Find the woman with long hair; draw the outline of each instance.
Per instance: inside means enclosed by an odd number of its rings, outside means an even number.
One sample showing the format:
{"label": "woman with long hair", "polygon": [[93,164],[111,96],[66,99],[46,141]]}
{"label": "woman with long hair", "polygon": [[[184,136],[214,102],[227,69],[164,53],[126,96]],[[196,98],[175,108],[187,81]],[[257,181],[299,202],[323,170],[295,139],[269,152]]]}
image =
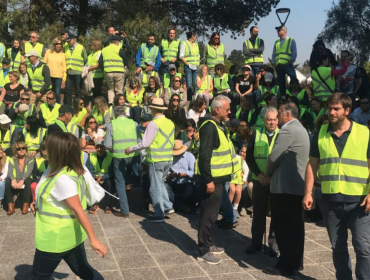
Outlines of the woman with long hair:
{"label": "woman with long hair", "polygon": [[56,93],[57,97],[57,103],[60,103],[60,94],[63,82],[64,84],[66,80],[66,58],[63,50],[62,41],[60,38],[53,38],[52,45],[51,49],[47,50],[43,59],[43,62],[49,66],[52,85],[52,91]]}
{"label": "woman with long hair", "polygon": [[95,144],[97,140],[102,140],[104,137],[104,131],[100,128],[98,128],[98,125],[94,116],[88,116],[85,121],[84,130],[81,137],[80,142],[81,140],[81,147],[83,151],[88,153],[95,152]]}
{"label": "woman with long hair", "polygon": [[104,74],[100,67],[99,66],[99,59],[101,54],[102,48],[102,41],[99,39],[93,39],[91,42],[91,52],[88,57],[88,64],[89,68],[88,71],[93,73],[92,74],[94,86],[92,89],[93,97],[94,98],[101,96],[101,89],[103,84]]}
{"label": "woman with long hair", "polygon": [[214,96],[216,96],[222,94],[226,96],[228,96],[234,86],[233,85],[231,77],[227,74],[226,68],[225,65],[221,64],[216,64],[215,69],[216,76],[215,74],[213,78],[214,92]]}
{"label": "woman with long hair", "polygon": [[10,83],[5,84],[3,88],[0,89],[2,102],[6,105],[5,113],[8,114],[10,108],[13,107],[16,102],[20,100],[20,96],[24,93],[24,87],[23,85],[19,83],[20,75],[17,71],[9,71],[8,75],[9,77]]}
{"label": "woman with long hair", "polygon": [[212,78],[208,73],[208,69],[207,65],[203,64],[199,66],[199,72],[197,78],[197,93],[196,97],[200,97],[205,99],[207,108],[208,108],[209,104],[209,102],[213,97],[213,82]]}
{"label": "woman with long hair", "polygon": [[[169,104],[169,100],[173,94],[176,94],[180,96],[180,107],[185,109],[186,108],[187,100],[187,92],[181,85],[181,77],[175,75],[175,76],[172,77],[170,87],[165,89],[164,90],[164,94],[163,98],[166,105],[168,106]],[[159,96],[160,97],[158,94],[157,97]]]}
{"label": "woman with long hair", "polygon": [[140,117],[142,109],[141,107],[143,103],[144,89],[141,85],[140,80],[136,77],[134,77],[130,79],[130,83],[127,85],[126,90],[126,99],[130,108],[130,114],[135,122],[139,123],[140,121]]}
{"label": "woman with long hair", "polygon": [[31,153],[32,157],[34,157],[39,149],[40,148],[40,144],[42,143],[46,133],[47,129],[42,127],[37,117],[33,116],[28,116],[30,117],[27,117],[26,123],[22,132],[24,136],[25,142],[29,152]]}
{"label": "woman with long hair", "polygon": [[73,109],[75,110],[76,114],[74,114],[72,119],[71,119],[70,123],[73,124],[77,125],[84,128],[85,120],[89,114],[88,115],[88,110],[86,109],[84,105],[84,101],[79,97],[77,95],[73,101]]}
{"label": "woman with long hair", "polygon": [[153,76],[149,78],[148,86],[145,87],[144,96],[144,104],[145,102],[145,98],[147,98],[147,95],[152,93],[157,95],[157,98],[162,98],[163,92],[164,94],[163,88],[161,91],[161,87],[160,80],[156,77]]}
{"label": "woman with long hair", "polygon": [[174,123],[176,128],[183,128],[185,124],[186,120],[186,114],[184,109],[180,107],[179,103],[180,101],[180,96],[174,93],[171,97],[169,107],[168,105],[168,110],[165,111],[165,116],[169,119]]}
{"label": "woman with long hair", "polygon": [[117,94],[114,99],[113,104],[113,105],[109,107],[109,113],[110,119],[111,121],[115,119],[114,110],[115,106],[121,106],[125,107],[126,106],[126,116],[129,117],[130,117],[130,107],[127,106],[126,105],[126,99],[124,95],[122,94]]}
{"label": "woman with long hair", "polygon": [[268,92],[267,96],[265,96],[263,100],[265,101],[266,108],[267,107],[272,107],[277,108],[277,103],[278,101],[277,96],[269,92]]}
{"label": "woman with long hair", "polygon": [[29,87],[29,79],[27,71],[27,62],[21,62],[19,66],[18,73],[19,71],[20,75],[19,83],[23,85],[25,89],[28,89]]}
{"label": "woman with long hair", "polygon": [[198,122],[200,117],[204,117],[206,114],[206,101],[202,98],[198,97],[194,102],[193,107],[188,111],[187,115],[187,119],[193,119],[197,125]]}
{"label": "woman with long hair", "polygon": [[[61,261],[64,260],[72,270],[82,279],[89,279],[100,280],[104,279],[101,274],[92,268],[87,261],[84,242],[88,236],[92,248],[99,256],[105,257],[107,252],[106,247],[97,239],[92,226],[84,211],[87,207],[86,196],[86,185],[84,177],[85,170],[80,159],[81,151],[80,144],[75,136],[69,133],[58,132],[48,136],[45,143],[49,162],[49,167],[44,173],[40,181],[36,190],[36,206],[35,243],[36,248],[33,265],[32,273],[33,279],[49,279]],[[85,176],[91,176],[89,173]]]}
{"label": "woman with long hair", "polygon": [[5,188],[5,184],[8,173],[8,159],[0,144],[0,211],[1,211],[3,207],[2,205],[2,201],[4,198]]}
{"label": "woman with long hair", "polygon": [[207,45],[205,51],[205,55],[204,55],[206,63],[208,67],[208,71],[210,75],[214,76],[217,72],[215,72],[215,66],[218,64],[224,64],[225,60],[225,50],[224,46],[220,41],[220,33],[218,32],[213,32]]}
{"label": "woman with long hair", "polygon": [[8,203],[8,208],[7,215],[13,215],[15,211],[14,205],[15,207],[13,196],[18,193],[21,193],[22,201],[23,206],[21,212],[24,215],[28,213],[30,199],[31,197],[31,191],[30,186],[32,182],[32,174],[34,166],[34,160],[26,155],[28,151],[26,144],[22,141],[18,141],[12,146],[13,156],[12,158],[9,158],[8,173],[8,177],[5,183],[5,196]]}
{"label": "woman with long hair", "polygon": [[23,63],[24,61],[24,56],[20,53],[22,53],[21,42],[19,39],[14,39],[12,43],[12,47],[7,50],[7,57],[10,59],[11,63],[11,70],[17,71],[22,61]]}
{"label": "woman with long hair", "polygon": [[99,96],[93,100],[95,104],[92,109],[91,115],[94,116],[95,119],[99,125],[102,125],[110,123],[109,110],[108,105],[106,100],[103,96]]}

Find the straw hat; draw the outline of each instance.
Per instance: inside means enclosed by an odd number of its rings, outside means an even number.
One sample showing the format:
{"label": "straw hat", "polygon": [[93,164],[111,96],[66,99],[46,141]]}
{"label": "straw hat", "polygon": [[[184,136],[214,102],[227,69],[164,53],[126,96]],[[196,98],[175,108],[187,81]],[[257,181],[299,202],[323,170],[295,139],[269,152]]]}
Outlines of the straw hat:
{"label": "straw hat", "polygon": [[173,154],[175,156],[180,155],[184,153],[188,148],[188,146],[184,145],[183,144],[182,140],[176,140],[174,141]]}
{"label": "straw hat", "polygon": [[154,98],[152,101],[151,105],[148,107],[151,108],[162,110],[166,110],[169,109],[165,106],[164,101],[162,98]]}

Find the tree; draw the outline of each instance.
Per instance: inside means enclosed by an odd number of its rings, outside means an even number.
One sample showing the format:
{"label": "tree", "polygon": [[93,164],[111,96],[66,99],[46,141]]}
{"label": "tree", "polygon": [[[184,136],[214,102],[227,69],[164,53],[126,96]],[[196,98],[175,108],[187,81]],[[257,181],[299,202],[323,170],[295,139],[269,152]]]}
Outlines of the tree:
{"label": "tree", "polygon": [[237,65],[241,67],[244,63],[244,56],[241,50],[232,50],[227,60],[231,61],[231,63]]}
{"label": "tree", "polygon": [[327,20],[324,28],[319,37],[327,41],[329,44],[338,46],[349,49],[353,54],[357,62],[361,64],[369,60],[370,52],[370,0],[339,0],[339,2],[333,4],[327,15]]}

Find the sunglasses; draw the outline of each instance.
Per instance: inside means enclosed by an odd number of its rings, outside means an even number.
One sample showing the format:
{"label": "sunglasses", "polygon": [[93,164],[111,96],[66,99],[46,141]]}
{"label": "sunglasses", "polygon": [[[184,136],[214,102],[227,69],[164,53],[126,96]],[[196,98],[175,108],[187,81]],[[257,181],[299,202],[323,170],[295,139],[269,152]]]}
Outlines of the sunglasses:
{"label": "sunglasses", "polygon": [[215,41],[217,39],[218,40],[221,38],[219,37],[214,37]]}
{"label": "sunglasses", "polygon": [[84,103],[82,102],[80,103],[78,104],[80,105],[84,105]]}
{"label": "sunglasses", "polygon": [[62,43],[56,43],[53,45],[62,45]]}
{"label": "sunglasses", "polygon": [[47,97],[47,100],[54,100],[56,98],[51,98]]}
{"label": "sunglasses", "polygon": [[179,102],[179,99],[174,99],[171,101],[175,102]]}
{"label": "sunglasses", "polygon": [[174,80],[174,82],[180,82],[180,80]]}
{"label": "sunglasses", "polygon": [[24,150],[28,150],[27,149],[26,147],[19,147],[15,149],[18,151]]}
{"label": "sunglasses", "polygon": [[97,122],[95,121],[89,121],[89,124],[97,124]]}
{"label": "sunglasses", "polygon": [[132,81],[129,83],[135,84],[139,82],[136,81]]}
{"label": "sunglasses", "polygon": [[22,101],[29,101],[31,99],[29,98],[21,98]]}
{"label": "sunglasses", "polygon": [[247,72],[252,71],[249,69],[245,69],[242,71]]}

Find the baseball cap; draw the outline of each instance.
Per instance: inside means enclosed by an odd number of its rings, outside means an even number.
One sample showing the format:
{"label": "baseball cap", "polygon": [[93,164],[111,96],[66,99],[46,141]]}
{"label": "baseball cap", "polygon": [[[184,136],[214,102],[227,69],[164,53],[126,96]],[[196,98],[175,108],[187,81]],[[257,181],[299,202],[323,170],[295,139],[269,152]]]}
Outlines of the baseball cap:
{"label": "baseball cap", "polygon": [[73,106],[69,105],[65,104],[66,105],[62,105],[59,109],[59,113],[69,113],[76,114],[76,111],[71,107]]}
{"label": "baseball cap", "polygon": [[11,123],[11,119],[5,114],[1,114],[0,117],[0,124],[7,124]]}
{"label": "baseball cap", "polygon": [[25,57],[29,57],[34,56],[39,57],[39,55],[37,51],[33,50],[29,51],[25,56]]}
{"label": "baseball cap", "polygon": [[2,59],[2,64],[4,64],[9,65],[11,63],[10,59],[9,59],[5,57],[5,58]]}
{"label": "baseball cap", "polygon": [[66,41],[69,42],[71,39],[76,38],[77,38],[77,35],[70,33],[69,34],[68,32]]}
{"label": "baseball cap", "polygon": [[177,70],[176,65],[174,64],[169,64],[168,69],[168,70],[173,69]]}
{"label": "baseball cap", "polygon": [[226,122],[226,126],[229,127],[237,128],[240,124],[240,120],[236,119],[232,119],[232,120]]}
{"label": "baseball cap", "polygon": [[150,61],[149,61],[144,63],[147,65],[155,67],[153,66],[155,65],[154,62]]}
{"label": "baseball cap", "polygon": [[144,114],[144,115],[140,117],[140,121],[141,120],[145,122],[150,121],[154,120],[153,119],[152,115],[148,114]]}
{"label": "baseball cap", "polygon": [[267,82],[272,82],[273,78],[273,74],[271,73],[266,73],[264,76],[264,81]]}

